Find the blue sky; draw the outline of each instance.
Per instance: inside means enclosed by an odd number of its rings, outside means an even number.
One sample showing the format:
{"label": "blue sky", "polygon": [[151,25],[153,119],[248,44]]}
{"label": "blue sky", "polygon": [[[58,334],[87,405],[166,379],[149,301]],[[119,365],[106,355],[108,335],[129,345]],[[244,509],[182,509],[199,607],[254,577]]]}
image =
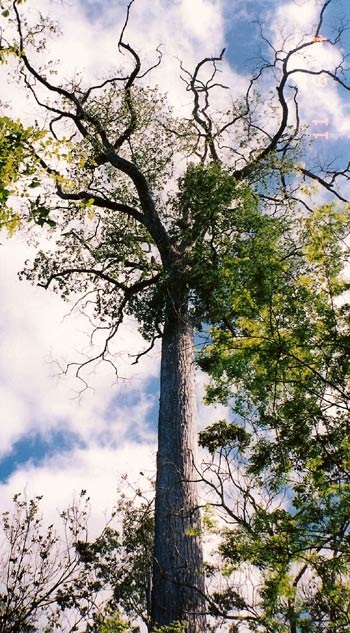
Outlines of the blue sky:
{"label": "blue sky", "polygon": [[84,446],[78,434],[74,434],[63,430],[53,430],[51,433],[43,435],[34,432],[27,434],[19,440],[14,442],[8,455],[3,457],[0,462],[0,480],[5,481],[10,477],[13,472],[20,468],[25,463],[36,468],[43,460],[48,459],[58,453],[66,453],[72,450],[72,448],[77,446],[82,447]]}
{"label": "blue sky", "polygon": [[[70,499],[74,491],[85,488],[98,499],[99,507],[108,506],[113,498],[118,476],[127,470],[136,478],[140,470],[153,473],[154,467],[159,350],[155,350],[137,366],[131,366],[129,354],[139,349],[140,339],[133,324],[127,323],[116,346],[124,379],[117,384],[110,368],[100,366],[88,377],[91,389],[79,396],[80,387],[73,375],[57,378],[57,367],[52,360],[63,362],[82,350],[88,351],[87,325],[81,317],[64,318],[68,308],[55,296],[17,280],[17,272],[26,258],[32,254],[23,237],[7,240],[4,236],[0,250],[0,286],[2,297],[0,308],[0,417],[0,489],[4,500],[27,485],[36,494],[47,494],[55,508]],[[180,57],[190,69],[203,56],[217,54],[226,45],[227,52],[223,69],[236,97],[245,86],[250,70],[256,66],[258,54],[265,51],[260,39],[256,18],[266,22],[266,34],[274,43],[281,28],[289,32],[310,30],[315,6],[314,0],[283,1],[249,0],[136,0],[130,22],[130,39],[150,57],[155,46],[162,41],[165,53],[163,67],[150,78],[168,91],[172,100],[177,103],[188,100],[180,81],[174,80]],[[38,7],[52,11],[62,24],[64,45],[58,40],[52,44],[52,54],[62,60],[60,70],[65,77],[82,66],[85,75],[100,77],[116,63],[116,42],[126,3],[115,0],[87,1],[72,0],[69,15],[60,2],[48,5],[48,0],[39,0]],[[315,117],[329,121],[322,129],[330,136],[316,138],[312,151],[317,155],[339,155],[339,160],[349,153],[350,123],[350,102],[326,85],[322,93],[304,87],[302,111],[305,123],[311,124]],[[32,116],[29,102],[16,96],[13,100],[13,109],[28,118]],[[201,408],[201,425],[224,416],[223,410],[211,411]],[[349,12],[347,0],[334,0],[330,18]],[[203,377],[199,376],[199,403],[203,392]],[[327,56],[326,48],[320,43],[319,57]],[[350,52],[350,37],[346,33],[346,47]]]}

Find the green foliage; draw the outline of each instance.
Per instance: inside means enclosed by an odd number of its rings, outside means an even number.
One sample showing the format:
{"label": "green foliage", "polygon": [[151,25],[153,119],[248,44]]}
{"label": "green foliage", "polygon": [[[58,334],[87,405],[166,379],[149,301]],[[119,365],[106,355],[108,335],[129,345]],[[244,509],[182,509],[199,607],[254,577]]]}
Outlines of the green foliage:
{"label": "green foliage", "polygon": [[14,121],[6,117],[0,117],[0,228],[5,227],[10,234],[20,225],[20,218],[19,211],[14,210],[11,204],[11,196],[16,193],[16,183],[22,174],[29,178],[29,186],[33,186],[33,183],[38,181],[33,175],[34,166],[30,150],[30,145],[39,135],[38,131],[32,128],[25,129],[19,121]]}
{"label": "green foliage", "polygon": [[[339,248],[339,240],[345,238],[349,230],[349,215],[342,210],[338,211],[330,206],[328,219],[323,228],[317,216],[313,225],[310,219],[297,217],[294,222],[262,218],[256,232],[234,247],[224,288],[220,295],[222,302],[226,299],[226,305],[222,305],[222,323],[211,331],[211,344],[199,354],[199,364],[214,377],[214,381],[208,392],[208,399],[225,401],[232,391],[234,413],[244,419],[254,420],[263,431],[269,429],[276,439],[267,436],[269,451],[264,450],[265,442],[259,442],[250,457],[252,471],[267,468],[288,470],[289,455],[304,460],[319,440],[318,426],[322,420],[330,432],[335,433],[335,417],[328,414],[327,389],[332,393],[332,400],[340,416],[347,404],[345,391],[349,369],[346,351],[349,343],[348,320],[349,308],[347,303],[336,298],[347,290],[348,284],[341,274],[347,252]],[[318,242],[322,229],[324,242],[323,251],[328,257],[321,256],[318,246],[313,249],[313,241]]]}
{"label": "green foliage", "polygon": [[227,446],[231,449],[236,446],[243,450],[249,445],[250,440],[250,436],[241,425],[235,424],[224,419],[210,425],[200,432],[199,437],[199,444],[204,447],[208,448],[209,452],[213,454],[219,449]]}
{"label": "green foliage", "polygon": [[[222,298],[222,322],[212,327],[210,344],[199,353],[199,363],[213,377],[207,396],[209,401],[229,402],[234,422],[218,422],[201,433],[201,443],[221,455],[220,468],[213,467],[218,483],[216,488],[228,521],[235,525],[223,530],[220,552],[233,583],[242,568],[249,569],[254,586],[255,601],[240,588],[241,605],[234,600],[225,602],[225,610],[242,618],[242,630],[315,633],[349,629],[350,583],[350,559],[349,536],[350,523],[349,416],[349,308],[346,263],[348,259],[349,209],[326,204],[307,217],[261,219],[254,223],[256,231],[247,232],[244,244],[235,244]],[[232,481],[235,489],[232,505],[227,500]],[[217,605],[222,605],[220,594],[215,597]]]}
{"label": "green foliage", "polygon": [[86,633],[138,633],[140,628],[131,625],[129,621],[121,615],[118,611],[109,613],[110,609],[106,609],[106,613],[98,616],[94,625],[89,625],[87,629],[86,628]]}
{"label": "green foliage", "polygon": [[186,633],[187,627],[186,623],[184,622],[174,622],[174,623],[164,626],[156,627],[152,629],[152,633]]}

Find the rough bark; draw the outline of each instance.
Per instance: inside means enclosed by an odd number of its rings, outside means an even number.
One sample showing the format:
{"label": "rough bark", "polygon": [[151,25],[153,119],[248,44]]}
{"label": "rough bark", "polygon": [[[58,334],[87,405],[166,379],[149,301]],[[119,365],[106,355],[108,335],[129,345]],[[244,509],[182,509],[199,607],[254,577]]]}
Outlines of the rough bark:
{"label": "rough bark", "polygon": [[193,329],[187,318],[187,310],[178,309],[169,302],[163,336],[162,350],[157,465],[156,500],[155,552],[152,606],[152,623],[159,625],[165,625],[175,621],[186,621],[188,633],[202,633],[205,629],[203,556],[200,529],[200,513],[198,507],[195,463],[196,441],[196,410],[193,347]]}

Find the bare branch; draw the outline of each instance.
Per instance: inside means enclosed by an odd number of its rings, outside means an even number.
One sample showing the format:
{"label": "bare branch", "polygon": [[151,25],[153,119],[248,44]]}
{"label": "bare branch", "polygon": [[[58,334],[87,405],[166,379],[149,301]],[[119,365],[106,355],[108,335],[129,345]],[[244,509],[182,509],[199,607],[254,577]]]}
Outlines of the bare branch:
{"label": "bare branch", "polygon": [[161,338],[161,334],[156,334],[158,335],[153,336],[150,344],[146,349],[139,353],[135,355],[130,355],[131,358],[135,358],[135,359],[132,364],[133,365],[139,364],[138,363],[142,357],[146,355],[154,348],[156,341],[160,339]]}

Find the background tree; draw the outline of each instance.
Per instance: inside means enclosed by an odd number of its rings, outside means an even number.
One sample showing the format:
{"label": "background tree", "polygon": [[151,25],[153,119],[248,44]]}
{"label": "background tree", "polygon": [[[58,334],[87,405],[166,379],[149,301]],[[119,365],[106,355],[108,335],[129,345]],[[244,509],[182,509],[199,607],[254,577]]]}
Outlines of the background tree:
{"label": "background tree", "polygon": [[[213,376],[207,399],[231,404],[233,422],[218,422],[201,433],[201,441],[216,458],[207,465],[206,479],[215,494],[213,498],[226,522],[220,549],[228,586],[213,596],[212,613],[228,616],[234,623],[234,630],[328,633],[349,629],[349,529],[350,525],[349,498],[349,329],[348,274],[350,217],[349,209],[328,204],[322,206],[309,217],[284,218],[273,231],[268,217],[257,227],[251,241],[235,241],[235,266],[229,258],[224,294],[219,288],[220,311],[225,300],[227,310],[221,324],[217,323],[211,333],[211,344],[201,352],[200,365]],[[250,591],[239,583],[239,573],[244,567],[251,580]]]}
{"label": "background tree", "polygon": [[58,630],[68,633],[75,631],[115,633],[127,633],[138,631],[142,620],[148,628],[150,624],[150,582],[152,571],[152,549],[154,537],[154,502],[146,499],[139,490],[134,491],[129,484],[126,491],[124,483],[118,493],[118,501],[111,513],[111,517],[98,536],[93,540],[89,539],[90,500],[85,491],[67,509],[60,513],[58,524],[48,523],[40,508],[42,497],[27,500],[24,495],[18,494],[14,496],[12,509],[3,513],[1,517],[0,574],[1,587],[0,602],[0,633],[36,632],[49,633]]}
{"label": "background tree", "polygon": [[154,537],[154,499],[152,494],[150,501],[139,489],[135,490],[129,485],[126,493],[123,486],[118,492],[118,500],[112,514],[113,518],[113,525],[108,525],[97,539],[91,542],[85,541],[77,544],[77,549],[85,565],[88,575],[92,578],[98,576],[101,586],[110,588],[110,595],[104,609],[97,614],[93,622],[88,624],[87,633],[95,631],[99,632],[102,624],[116,626],[126,622],[129,627],[138,629],[140,621],[150,629],[151,611],[151,591]]}
{"label": "background tree", "polygon": [[60,534],[53,524],[47,524],[40,511],[40,497],[28,500],[23,495],[17,494],[14,498],[12,511],[3,512],[1,519],[0,575],[1,579],[0,608],[0,632],[5,633],[19,633],[51,632],[55,630],[76,631],[81,623],[86,622],[104,604],[99,595],[101,583],[96,582],[96,575],[88,574],[76,547],[77,541],[86,543],[87,538],[88,500],[82,492],[81,501],[73,503],[66,511],[62,512]]}
{"label": "background tree", "polygon": [[[253,78],[241,102],[231,104],[221,113],[211,107],[215,90],[224,91],[216,76],[224,51],[218,57],[202,59],[192,72],[180,68],[185,87],[194,100],[190,119],[176,117],[161,94],[145,84],[151,68],[144,68],[138,53],[125,39],[131,1],[118,45],[131,59],[133,69],[115,74],[94,85],[87,85],[83,78],[75,78],[63,85],[52,81],[46,68],[37,66],[33,52],[39,32],[41,49],[45,30],[54,30],[47,20],[31,25],[20,13],[20,0],[3,3],[4,30],[3,51],[17,54],[19,75],[37,105],[50,117],[45,141],[32,143],[32,155],[38,165],[38,178],[33,179],[34,194],[28,197],[28,216],[52,229],[56,243],[52,253],[40,252],[26,275],[67,298],[74,295],[92,320],[94,332],[105,331],[103,348],[92,360],[105,358],[111,361],[110,344],[126,314],[135,317],[151,349],[157,338],[162,338],[162,350],[156,495],[152,619],[154,624],[165,625],[185,619],[190,633],[205,630],[205,589],[196,483],[198,476],[195,464],[196,428],[193,351],[194,329],[206,321],[222,323],[227,299],[218,297],[217,290],[225,291],[224,275],[236,266],[233,244],[251,243],[254,234],[247,232],[247,218],[255,218],[255,226],[264,225],[269,212],[276,219],[294,211],[298,202],[310,210],[298,188],[304,178],[316,180],[341,200],[337,181],[348,178],[349,169],[313,171],[300,165],[301,148],[296,79],[299,74],[331,77],[341,88],[348,89],[344,63],[329,71],[311,63],[307,53],[318,45],[329,0],[323,3],[315,31],[290,50],[271,50],[272,56]],[[272,75],[278,86],[269,104],[263,106],[254,89],[260,80],[268,82]],[[184,169],[176,183],[172,180],[179,164]],[[81,378],[88,361],[76,369]],[[339,30],[330,45],[339,43]],[[159,53],[153,69],[162,61]],[[245,310],[243,299],[238,307]]]}

